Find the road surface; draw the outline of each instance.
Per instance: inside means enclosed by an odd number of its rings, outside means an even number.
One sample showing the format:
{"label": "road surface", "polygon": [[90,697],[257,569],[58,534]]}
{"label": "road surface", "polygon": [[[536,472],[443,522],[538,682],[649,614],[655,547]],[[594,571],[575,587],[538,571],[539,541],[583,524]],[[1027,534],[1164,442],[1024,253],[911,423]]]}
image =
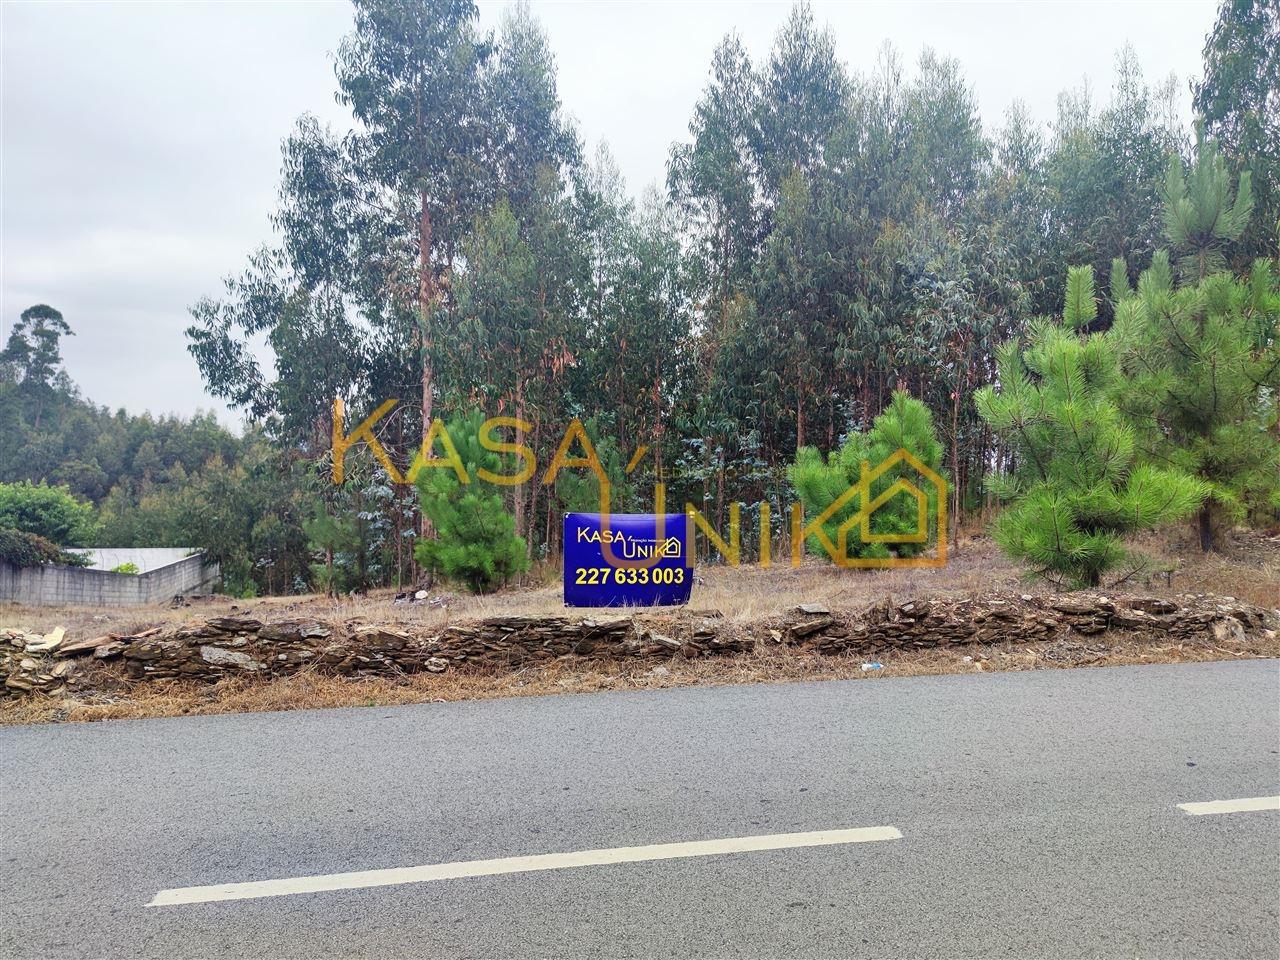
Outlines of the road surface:
{"label": "road surface", "polygon": [[3,824],[0,828],[0,955],[44,957],[505,957],[509,956],[758,957],[1280,957],[1280,661],[1244,662],[673,690],[394,707],[0,729]]}

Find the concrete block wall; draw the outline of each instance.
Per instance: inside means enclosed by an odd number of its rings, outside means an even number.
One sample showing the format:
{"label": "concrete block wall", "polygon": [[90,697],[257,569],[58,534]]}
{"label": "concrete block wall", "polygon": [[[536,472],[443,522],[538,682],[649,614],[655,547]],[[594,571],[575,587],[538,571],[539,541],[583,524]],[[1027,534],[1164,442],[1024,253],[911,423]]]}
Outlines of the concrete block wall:
{"label": "concrete block wall", "polygon": [[83,568],[52,565],[30,568],[18,568],[0,562],[0,601],[14,601],[28,605],[67,605],[124,606],[163,602],[180,595],[197,595],[210,593],[221,576],[217,563],[206,563],[203,554],[197,554],[139,575],[123,574]]}

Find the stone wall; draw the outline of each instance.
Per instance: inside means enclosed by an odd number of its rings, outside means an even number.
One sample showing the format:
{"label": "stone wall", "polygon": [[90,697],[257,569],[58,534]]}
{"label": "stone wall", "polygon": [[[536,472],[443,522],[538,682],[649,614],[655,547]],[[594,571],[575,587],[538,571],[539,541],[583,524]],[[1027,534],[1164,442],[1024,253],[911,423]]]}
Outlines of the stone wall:
{"label": "stone wall", "polygon": [[1274,638],[1280,623],[1279,613],[1226,598],[1185,595],[1174,598],[1074,594],[1059,596],[987,596],[894,602],[888,599],[860,611],[833,611],[820,604],[804,604],[782,617],[746,625],[730,621],[713,611],[576,619],[554,616],[510,616],[449,625],[430,632],[412,632],[357,620],[340,623],[298,618],[267,623],[249,616],[224,616],[177,627],[155,628],[134,636],[113,636],[67,641],[59,630],[45,637],[0,630],[0,670],[6,693],[43,692],[92,683],[91,671],[81,671],[83,662],[113,661],[135,680],[182,679],[212,681],[231,676],[274,676],[309,668],[337,675],[437,673],[468,665],[501,670],[562,658],[621,660],[741,654],[771,643],[801,645],[826,655],[864,655],[892,649],[940,648],[953,644],[1014,644],[1108,633],[1157,642],[1206,639],[1225,644],[1263,635]]}
{"label": "stone wall", "polygon": [[415,634],[386,626],[358,623],[338,624],[309,620],[289,620],[265,623],[249,617],[219,617],[200,624],[94,651],[100,659],[118,655],[132,677],[215,679],[232,673],[286,674],[308,665],[333,673],[354,675],[443,671],[464,664],[509,668],[570,656],[617,659],[704,655],[746,651],[754,641],[727,628],[718,615],[691,615],[677,618],[670,634],[657,632],[632,617],[573,619],[558,617],[509,616],[450,626],[435,634]]}
{"label": "stone wall", "polygon": [[181,595],[197,595],[211,592],[221,575],[217,563],[206,563],[203,554],[197,554],[137,575],[58,565],[20,568],[0,562],[0,600],[36,606],[87,605],[112,607],[164,602]]}
{"label": "stone wall", "polygon": [[825,654],[870,653],[893,649],[932,648],[964,643],[998,644],[1053,640],[1072,635],[1088,637],[1110,631],[1162,640],[1212,638],[1223,640],[1280,628],[1280,612],[1228,598],[1188,594],[1175,597],[1117,596],[1081,593],[1053,596],[984,596],[915,600],[897,603],[887,599],[855,613],[834,612],[821,605],[802,605],[790,614],[778,638],[784,642],[809,646]]}
{"label": "stone wall", "polygon": [[133,679],[191,679],[210,681],[237,675],[261,676],[284,675],[308,667],[339,675],[403,674],[421,671],[441,672],[467,664],[503,670],[569,656],[612,659],[689,657],[743,652],[753,649],[755,641],[724,621],[718,612],[687,612],[663,620],[667,633],[628,616],[577,620],[560,617],[510,616],[448,626],[436,633],[418,634],[358,621],[338,623],[299,619],[264,622],[248,616],[225,616],[171,629],[154,628],[132,637],[110,636],[67,642],[59,631],[47,636],[0,630],[0,693],[53,692],[65,686],[84,686],[86,662],[118,662]]}

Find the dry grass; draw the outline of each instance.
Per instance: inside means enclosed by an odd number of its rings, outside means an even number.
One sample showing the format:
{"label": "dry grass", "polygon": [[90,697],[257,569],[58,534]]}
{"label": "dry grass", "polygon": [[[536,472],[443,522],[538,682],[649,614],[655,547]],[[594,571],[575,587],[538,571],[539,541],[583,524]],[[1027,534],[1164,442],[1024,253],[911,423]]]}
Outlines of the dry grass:
{"label": "dry grass", "polygon": [[[216,684],[132,682],[108,666],[101,666],[108,693],[54,698],[14,698],[0,705],[0,724],[95,720],[329,707],[366,706],[628,689],[899,676],[1280,656],[1280,639],[1252,639],[1239,646],[1212,642],[1160,645],[1106,635],[1103,642],[1048,642],[991,647],[976,645],[883,655],[884,669],[864,673],[861,657],[828,657],[779,646],[732,657],[635,663],[564,660],[513,671],[454,670],[445,674],[351,679],[306,672],[274,680],[233,679]],[[1019,568],[1002,557],[987,538],[964,538],[945,568],[849,572],[815,560],[798,567],[700,567],[692,606],[719,610],[734,623],[759,624],[803,602],[824,602],[837,609],[856,609],[883,599],[964,594],[1014,588],[1035,592],[1045,589],[1024,583]],[[215,597],[175,609],[160,607],[120,609],[0,607],[0,626],[43,632],[62,624],[71,640],[175,624],[233,612],[269,619],[302,616],[328,620],[360,619],[428,630],[450,622],[516,613],[588,616],[592,611],[565,611],[557,583],[477,597],[453,596],[445,606],[394,604],[391,590],[356,598],[288,597],[243,601]],[[1129,587],[1157,594],[1217,593],[1272,608],[1280,604],[1280,539],[1258,535],[1234,537],[1219,554],[1201,555],[1189,532],[1180,528],[1147,538],[1140,546],[1173,566],[1172,575]]]}
{"label": "dry grass", "polygon": [[[734,622],[755,623],[804,602],[824,602],[839,608],[860,608],[888,596],[904,598],[1015,589],[1036,593],[1050,590],[1044,585],[1025,582],[1020,567],[1006,559],[987,537],[967,536],[953,549],[946,567],[884,570],[845,570],[811,558],[795,569],[783,561],[768,568],[703,566],[698,569],[692,604],[697,609],[717,609]],[[123,608],[0,606],[0,627],[44,633],[63,625],[71,639],[134,633],[155,626],[174,625],[229,613],[248,614],[266,619],[304,616],[327,620],[360,619],[427,630],[451,622],[519,613],[588,616],[591,611],[564,609],[558,579],[475,597],[437,588],[431,593],[447,597],[446,605],[395,604],[393,590],[379,590],[357,597],[291,596],[244,600],[221,597],[199,599],[184,607],[158,606]],[[1156,594],[1215,593],[1270,607],[1280,605],[1280,538],[1254,534],[1237,536],[1227,541],[1221,553],[1201,554],[1190,530],[1180,527],[1148,536],[1138,546],[1174,570],[1144,583],[1126,585],[1125,589]]]}
{"label": "dry grass", "polygon": [[[429,630],[450,622],[513,614],[590,616],[591,610],[565,611],[559,580],[479,596],[455,595],[442,588],[431,591],[448,599],[444,606],[394,603],[394,590],[375,590],[364,596],[335,598],[313,595],[240,600],[224,597],[198,599],[183,607],[157,606],[122,608],[0,606],[0,627],[45,633],[57,626],[65,626],[70,640],[114,633],[126,635],[156,626],[170,626],[232,613],[253,615],[265,620],[304,616],[339,622],[356,618]],[[1019,569],[1001,556],[986,539],[970,539],[954,552],[946,567],[885,570],[845,570],[812,558],[795,568],[788,565],[727,567],[709,566],[698,568],[692,603],[694,609],[716,609],[735,622],[750,623],[776,615],[802,602],[825,602],[833,606],[855,608],[868,605],[888,595],[899,597],[951,594],[1013,586],[1019,583]]]}
{"label": "dry grass", "polygon": [[[1225,538],[1219,550],[1206,554],[1200,551],[1195,533],[1187,527],[1176,527],[1146,536],[1138,542],[1138,547],[1172,567],[1171,588],[1174,592],[1197,592],[1234,597],[1264,607],[1280,607],[1280,537],[1274,533],[1238,532]],[[1158,578],[1160,587],[1165,587],[1163,578]]]}

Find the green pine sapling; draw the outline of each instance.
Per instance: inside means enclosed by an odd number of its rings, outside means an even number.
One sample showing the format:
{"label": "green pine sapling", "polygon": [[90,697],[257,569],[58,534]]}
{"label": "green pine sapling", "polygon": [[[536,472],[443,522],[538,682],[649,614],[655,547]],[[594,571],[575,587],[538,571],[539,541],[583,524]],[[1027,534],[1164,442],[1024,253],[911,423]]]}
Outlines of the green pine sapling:
{"label": "green pine sapling", "polygon": [[1028,343],[1008,342],[998,352],[998,385],[981,388],[975,397],[979,413],[1012,453],[1011,469],[988,480],[991,489],[1007,504],[995,523],[994,538],[1009,555],[1026,562],[1036,575],[1074,588],[1099,586],[1106,574],[1119,571],[1123,579],[1150,568],[1148,560],[1125,545],[1130,534],[1189,516],[1207,495],[1207,484],[1182,470],[1138,462],[1133,428],[1126,421],[1114,399],[1124,383],[1116,354],[1106,336],[1079,333],[1097,314],[1092,268],[1077,267],[1069,269],[1063,321],[1039,320],[1032,326]]}

